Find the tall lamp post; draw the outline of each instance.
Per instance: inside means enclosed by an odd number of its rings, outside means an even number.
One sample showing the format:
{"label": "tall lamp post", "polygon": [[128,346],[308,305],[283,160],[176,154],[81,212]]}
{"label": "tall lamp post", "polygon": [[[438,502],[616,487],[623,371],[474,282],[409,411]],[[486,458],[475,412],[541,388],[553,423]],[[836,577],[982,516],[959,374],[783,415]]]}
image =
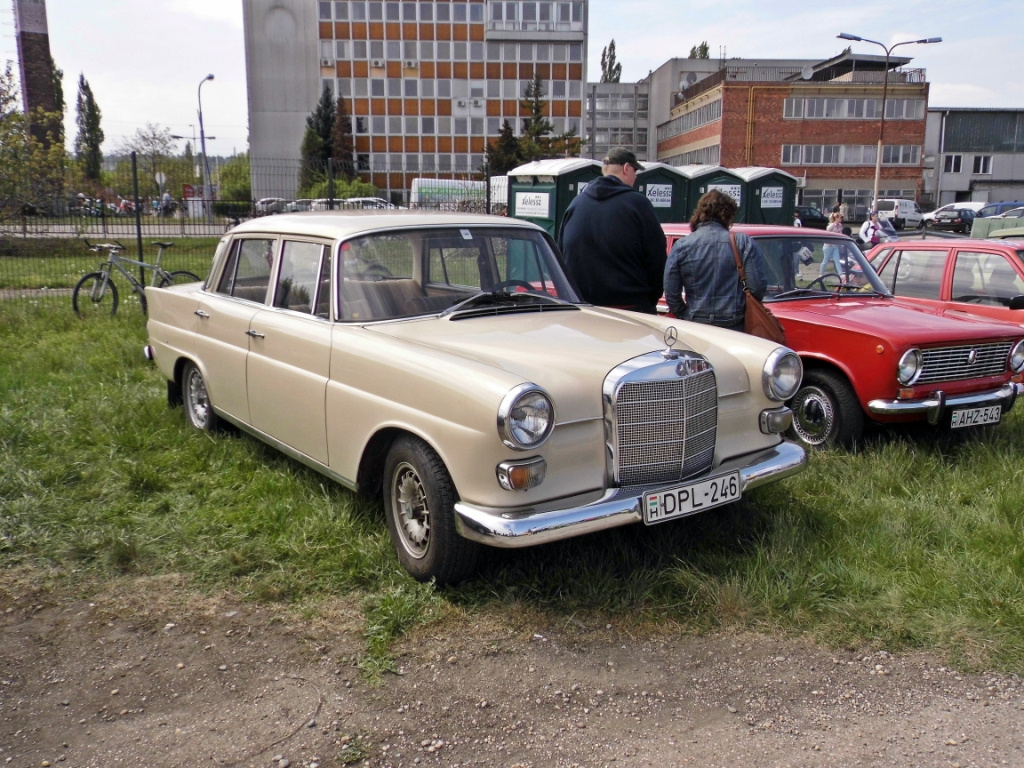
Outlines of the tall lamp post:
{"label": "tall lamp post", "polygon": [[882,160],[884,125],[885,127],[885,110],[886,106],[889,63],[891,53],[897,46],[912,44],[928,44],[942,42],[942,37],[937,37],[899,42],[887,47],[883,43],[847,33],[840,33],[837,37],[844,40],[866,42],[881,46],[885,52],[885,66],[883,80],[883,92],[881,106],[881,114],[878,138],[873,194],[872,210],[877,210],[877,204],[879,193],[881,164]]}
{"label": "tall lamp post", "polygon": [[208,225],[213,223],[213,214],[210,185],[210,175],[207,155],[205,143],[205,135],[203,125],[203,119],[201,103],[201,91],[202,85],[207,81],[214,80],[214,75],[211,73],[201,80],[198,87],[198,115],[200,134],[201,149],[203,157],[203,194],[204,206],[206,210],[206,217]]}
{"label": "tall lamp post", "polygon": [[[197,146],[195,130],[196,126],[192,124],[189,124],[193,133],[191,146],[193,154],[195,153]],[[184,135],[179,135],[171,134],[170,139],[183,140],[187,141],[189,137]],[[194,212],[192,206],[193,200],[188,200],[188,215],[192,216]],[[192,171],[194,180],[196,172],[194,165]],[[208,139],[215,140],[216,136],[209,136]]]}

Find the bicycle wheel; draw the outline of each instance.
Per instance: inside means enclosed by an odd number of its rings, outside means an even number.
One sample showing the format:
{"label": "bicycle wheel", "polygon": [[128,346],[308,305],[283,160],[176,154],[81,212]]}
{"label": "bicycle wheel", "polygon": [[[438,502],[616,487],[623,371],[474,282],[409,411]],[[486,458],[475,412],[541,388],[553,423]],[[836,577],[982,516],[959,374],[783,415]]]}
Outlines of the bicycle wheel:
{"label": "bicycle wheel", "polygon": [[109,314],[113,316],[116,312],[118,304],[118,294],[116,286],[108,276],[101,272],[87,274],[81,278],[73,290],[72,297],[73,310],[81,317],[103,314]]}
{"label": "bicycle wheel", "polygon": [[168,273],[159,280],[158,287],[163,288],[172,285],[186,284],[202,281],[199,277],[188,271],[180,270]]}

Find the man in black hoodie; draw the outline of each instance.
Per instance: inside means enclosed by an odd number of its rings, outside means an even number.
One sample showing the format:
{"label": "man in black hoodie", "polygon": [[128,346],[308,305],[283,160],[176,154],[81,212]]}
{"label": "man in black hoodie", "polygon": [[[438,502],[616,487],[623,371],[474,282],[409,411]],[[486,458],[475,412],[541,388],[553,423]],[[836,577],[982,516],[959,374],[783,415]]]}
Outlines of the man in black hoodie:
{"label": "man in black hoodie", "polygon": [[633,188],[638,170],[643,170],[632,151],[617,146],[603,160],[603,176],[589,184],[569,205],[560,228],[558,241],[567,271],[584,300],[593,304],[656,314],[656,305],[663,293],[663,279],[666,260],[666,241],[652,204],[645,196]]}

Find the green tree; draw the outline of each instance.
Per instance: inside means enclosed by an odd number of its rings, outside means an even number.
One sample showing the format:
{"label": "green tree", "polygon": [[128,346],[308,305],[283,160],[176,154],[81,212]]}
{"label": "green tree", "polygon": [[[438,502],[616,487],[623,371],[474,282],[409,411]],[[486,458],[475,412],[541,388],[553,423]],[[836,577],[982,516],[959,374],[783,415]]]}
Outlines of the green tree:
{"label": "green tree", "polygon": [[[170,130],[148,122],[144,128],[137,129],[134,135],[121,141],[117,148],[117,154],[128,155],[132,152],[136,152],[136,163],[138,168],[140,193],[144,195],[160,194],[162,190],[156,174],[163,172],[166,177],[166,189],[177,191],[181,189],[182,178],[186,170],[175,157],[175,140],[171,138]],[[187,168],[188,182],[192,181],[192,170]]]}
{"label": "green tree", "polygon": [[59,117],[59,119],[54,127],[54,132],[60,146],[63,147],[65,136],[63,119],[66,111],[66,103],[64,98],[63,83],[63,71],[57,68],[51,56],[50,63],[53,76],[53,83],[55,98],[55,112]]}
{"label": "green tree", "polygon": [[508,120],[504,120],[497,139],[487,144],[486,151],[486,159],[488,170],[491,175],[505,175],[509,172],[523,163],[523,157],[519,140],[514,134],[512,127]]}
{"label": "green tree", "polygon": [[102,163],[102,155],[101,146],[104,139],[104,134],[100,125],[101,119],[101,112],[95,101],[90,86],[81,73],[78,84],[77,109],[77,120],[78,132],[76,136],[74,147],[76,159],[80,162],[84,178],[93,182],[99,182]]}
{"label": "green tree", "polygon": [[352,122],[348,112],[346,100],[342,97],[337,99],[332,128],[331,141],[332,154],[335,164],[335,173],[340,173],[345,179],[352,180],[356,178],[355,167],[355,144],[352,131]]}
{"label": "green tree", "polygon": [[318,152],[320,161],[325,165],[327,160],[332,156],[333,133],[336,105],[329,87],[325,84],[320,98],[316,107],[306,120],[307,128],[312,130],[319,139]]}
{"label": "green tree", "polygon": [[[33,134],[29,122],[19,108],[20,98],[12,68],[12,62],[8,61],[0,77],[0,220],[21,214],[24,206],[51,206],[63,187],[64,147],[57,142],[53,131],[41,136]],[[54,126],[59,120],[57,113],[35,111],[32,123],[37,130],[40,125]]]}
{"label": "green tree", "polygon": [[602,50],[601,59],[601,83],[619,83],[622,71],[622,65],[616,61],[616,51],[614,38],[609,45]]}
{"label": "green tree", "polygon": [[300,165],[298,181],[298,197],[314,197],[308,192],[312,187],[326,179],[325,168],[322,158],[323,143],[314,129],[307,124],[300,149]]}
{"label": "green tree", "polygon": [[248,152],[230,157],[220,169],[219,199],[236,202],[251,201],[252,197],[251,186],[250,159]]}
{"label": "green tree", "polygon": [[555,126],[543,115],[547,105],[543,98],[544,94],[542,81],[539,74],[535,74],[533,79],[527,86],[524,99],[520,102],[521,108],[529,110],[529,116],[523,119],[523,134],[519,142],[522,158],[524,162],[553,157],[570,157],[579,156],[581,141],[574,129],[562,134],[552,136]]}
{"label": "green tree", "polygon": [[701,44],[691,47],[691,49],[688,58],[693,59],[709,59],[709,50],[707,41],[703,41]]}

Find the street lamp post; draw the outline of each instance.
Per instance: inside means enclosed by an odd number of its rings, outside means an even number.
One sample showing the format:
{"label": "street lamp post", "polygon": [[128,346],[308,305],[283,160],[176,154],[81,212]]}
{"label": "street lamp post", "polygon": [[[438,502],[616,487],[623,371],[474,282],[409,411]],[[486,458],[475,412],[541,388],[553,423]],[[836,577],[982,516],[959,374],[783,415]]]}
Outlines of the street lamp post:
{"label": "street lamp post", "polygon": [[200,134],[201,149],[203,157],[203,194],[204,206],[206,209],[206,217],[208,225],[213,223],[213,214],[211,197],[209,168],[205,143],[205,136],[203,124],[203,119],[201,103],[201,91],[202,85],[206,82],[214,79],[214,74],[209,74],[199,82],[198,90],[198,115]]}
{"label": "street lamp post", "polygon": [[878,45],[885,51],[885,66],[883,78],[883,89],[876,159],[873,194],[872,210],[877,211],[877,204],[879,193],[886,106],[889,64],[891,52],[898,46],[910,44],[928,44],[942,42],[942,37],[937,37],[899,42],[887,47],[881,42],[846,33],[841,33],[836,36],[843,40],[867,42]]}

